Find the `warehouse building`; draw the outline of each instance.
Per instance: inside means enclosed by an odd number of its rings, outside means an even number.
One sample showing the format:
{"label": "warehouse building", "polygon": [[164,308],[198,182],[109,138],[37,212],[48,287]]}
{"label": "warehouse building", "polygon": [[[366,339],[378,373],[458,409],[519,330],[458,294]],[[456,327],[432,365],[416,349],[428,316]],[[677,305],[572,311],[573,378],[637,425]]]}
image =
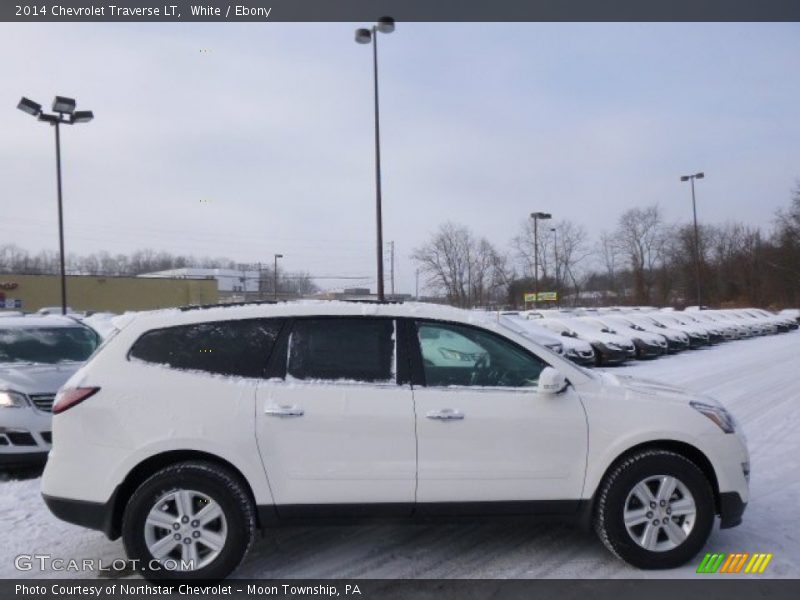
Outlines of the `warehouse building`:
{"label": "warehouse building", "polygon": [[[213,304],[219,301],[216,279],[210,278],[170,278],[166,277],[152,278],[79,275],[67,275],[67,304],[75,311],[105,311],[119,313],[130,310],[147,310],[196,304]],[[39,274],[0,274],[0,309],[34,312],[44,307],[61,306],[60,276]]]}

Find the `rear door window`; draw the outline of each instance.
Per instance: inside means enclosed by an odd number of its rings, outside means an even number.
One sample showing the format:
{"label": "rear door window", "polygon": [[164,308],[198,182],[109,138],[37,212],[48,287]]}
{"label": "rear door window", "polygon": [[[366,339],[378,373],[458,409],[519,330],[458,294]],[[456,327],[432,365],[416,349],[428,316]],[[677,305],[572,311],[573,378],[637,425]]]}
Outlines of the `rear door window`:
{"label": "rear door window", "polygon": [[391,382],[395,381],[394,320],[385,318],[337,318],[297,319],[290,334],[287,373],[290,379],[315,380],[365,382]]}
{"label": "rear door window", "polygon": [[282,326],[282,319],[247,319],[201,323],[171,327],[147,332],[139,338],[131,349],[130,357],[147,362],[165,365],[173,369],[200,371],[231,376],[257,378],[264,377],[268,359]]}

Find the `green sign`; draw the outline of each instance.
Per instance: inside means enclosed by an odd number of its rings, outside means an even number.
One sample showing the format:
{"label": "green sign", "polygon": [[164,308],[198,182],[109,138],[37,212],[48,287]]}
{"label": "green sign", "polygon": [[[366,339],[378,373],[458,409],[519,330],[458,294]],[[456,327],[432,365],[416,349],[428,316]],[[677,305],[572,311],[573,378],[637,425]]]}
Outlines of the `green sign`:
{"label": "green sign", "polygon": [[549,301],[553,302],[557,301],[557,292],[539,292],[538,295],[535,293],[524,293],[524,302],[529,303],[540,301]]}

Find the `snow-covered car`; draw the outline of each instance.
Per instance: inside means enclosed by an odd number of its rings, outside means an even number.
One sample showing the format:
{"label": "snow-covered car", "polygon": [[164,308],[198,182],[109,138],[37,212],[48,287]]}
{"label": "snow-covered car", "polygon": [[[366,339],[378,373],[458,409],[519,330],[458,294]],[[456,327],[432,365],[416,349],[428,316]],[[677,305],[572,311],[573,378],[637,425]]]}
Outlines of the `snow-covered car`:
{"label": "snow-covered car", "polygon": [[0,467],[14,467],[44,463],[51,446],[51,409],[57,390],[96,349],[99,339],[94,331],[69,318],[57,316],[26,316],[5,318],[0,321]]}
{"label": "snow-covered car", "polygon": [[535,342],[540,344],[552,351],[560,355],[565,355],[565,347],[562,339],[540,325],[534,323],[530,323],[527,315],[517,311],[505,311],[500,313],[500,319],[505,325],[510,327],[521,328],[519,332],[529,337]]}
{"label": "snow-covered car", "polygon": [[776,324],[767,320],[762,317],[756,317],[747,313],[740,309],[727,309],[720,312],[737,322],[743,323],[751,328],[755,335],[768,335],[778,333],[778,328]]}
{"label": "snow-covered car", "polygon": [[648,320],[658,326],[667,329],[676,329],[685,333],[689,338],[689,347],[692,348],[709,345],[711,342],[709,333],[697,324],[688,325],[675,318],[672,314],[662,311],[644,313],[642,317]]}
{"label": "snow-covered car", "polygon": [[539,317],[531,319],[519,313],[503,313],[504,318],[512,318],[509,324],[521,329],[521,333],[559,354],[562,354],[574,362],[584,366],[593,366],[596,361],[595,353],[590,343],[578,339],[576,334],[561,333],[557,335],[552,331],[537,322]]}
{"label": "snow-covered car", "polygon": [[560,335],[575,337],[589,343],[595,352],[595,361],[598,366],[620,364],[635,357],[635,346],[630,339],[615,334],[602,332],[596,327],[580,321],[579,318],[555,318],[547,317],[540,320],[543,326]]}
{"label": "snow-covered car", "polygon": [[800,326],[800,309],[792,308],[786,308],[788,309],[783,309],[778,313],[780,316],[794,320]]}
{"label": "snow-covered car", "polygon": [[[748,500],[749,453],[734,417],[714,399],[668,385],[582,369],[501,323],[477,319],[467,311],[429,305],[302,302],[152,312],[129,320],[60,390],[53,411],[54,445],[41,482],[45,503],[58,518],[103,531],[112,539],[122,536],[127,553],[150,579],[217,579],[229,575],[241,562],[259,528],[331,518],[360,520],[367,516],[422,518],[545,514],[591,523],[612,553],[640,568],[671,568],[691,560],[704,545],[719,514],[722,529],[740,524]],[[437,345],[420,340],[438,340],[450,347],[454,335],[482,349],[482,358],[466,368],[436,365]]]}
{"label": "snow-covered car", "polygon": [[607,315],[603,315],[603,321],[607,321],[615,325],[622,330],[631,329],[635,332],[645,332],[662,336],[667,343],[667,353],[681,352],[689,347],[689,337],[685,332],[675,329],[670,329],[661,325],[657,325],[650,319],[645,318],[637,312],[629,312],[627,313],[615,313]]}
{"label": "snow-covered car", "polygon": [[684,312],[691,315],[695,320],[714,323],[721,328],[726,339],[742,339],[750,337],[755,334],[747,325],[740,322],[736,322],[729,317],[713,309],[691,310],[687,308]]}
{"label": "snow-covered car", "polygon": [[746,311],[756,316],[760,316],[775,323],[780,331],[784,332],[798,328],[798,323],[792,319],[773,313],[763,309],[751,308]]}
{"label": "snow-covered car", "polygon": [[691,317],[691,313],[687,313],[680,311],[662,309],[660,312],[666,312],[666,319],[670,322],[679,324],[687,328],[693,328],[705,334],[708,338],[708,344],[716,344],[725,341],[725,337],[721,328],[718,324],[702,322]]}
{"label": "snow-covered car", "polygon": [[690,324],[697,324],[706,328],[711,336],[712,341],[726,340],[727,341],[739,339],[741,336],[740,330],[731,324],[726,324],[714,319],[710,317],[702,311],[683,311],[679,313],[682,322]]}
{"label": "snow-covered car", "polygon": [[637,359],[642,359],[653,358],[666,354],[668,349],[668,345],[666,337],[660,334],[637,329],[632,326],[627,326],[621,327],[614,323],[620,323],[620,321],[615,321],[612,313],[606,313],[593,316],[580,317],[582,321],[587,322],[599,328],[603,332],[608,333],[617,334],[630,339],[634,343],[635,349],[635,355]]}

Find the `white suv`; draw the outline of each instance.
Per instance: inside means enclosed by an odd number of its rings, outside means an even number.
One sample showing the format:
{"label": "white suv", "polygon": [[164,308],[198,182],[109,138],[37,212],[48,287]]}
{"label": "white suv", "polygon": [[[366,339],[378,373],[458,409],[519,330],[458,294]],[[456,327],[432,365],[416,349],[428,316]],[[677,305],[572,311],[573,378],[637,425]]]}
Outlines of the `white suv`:
{"label": "white suv", "polygon": [[54,442],[41,487],[48,506],[59,518],[103,531],[113,540],[122,535],[127,553],[152,578],[222,578],[233,571],[245,555],[257,529],[290,523],[387,517],[419,518],[492,515],[559,515],[592,524],[606,546],[619,557],[641,568],[670,568],[686,562],[702,548],[718,514],[723,528],[739,524],[748,499],[749,457],[744,438],[730,414],[713,399],[666,385],[587,371],[508,328],[460,310],[429,305],[304,302],[162,311],[140,314],[123,327],[59,392],[54,411]]}

